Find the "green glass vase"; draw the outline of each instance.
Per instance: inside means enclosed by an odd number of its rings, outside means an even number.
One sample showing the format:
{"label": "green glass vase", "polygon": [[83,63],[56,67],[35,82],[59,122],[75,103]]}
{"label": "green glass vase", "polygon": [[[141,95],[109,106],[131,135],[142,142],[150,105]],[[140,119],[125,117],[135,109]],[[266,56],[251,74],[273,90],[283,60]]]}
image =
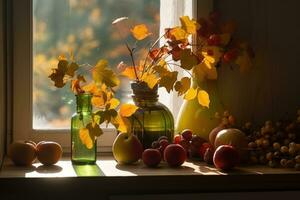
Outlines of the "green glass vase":
{"label": "green glass vase", "polygon": [[224,108],[219,98],[218,94],[217,85],[217,81],[206,81],[199,83],[195,80],[193,80],[193,87],[197,87],[200,83],[202,88],[208,92],[210,97],[210,104],[209,108],[204,107],[199,104],[197,98],[189,101],[185,100],[182,105],[179,112],[176,123],[176,132],[180,132],[185,129],[192,129],[193,133],[200,136],[205,139],[209,140],[209,134],[211,130],[219,125],[220,120],[215,117],[217,112],[219,113],[223,113]]}
{"label": "green glass vase", "polygon": [[91,97],[93,97],[89,94],[80,94],[76,96],[77,110],[75,114],[72,116],[71,123],[71,160],[73,164],[95,164],[96,160],[97,144],[96,140],[93,145],[90,149],[86,147],[86,145],[82,143],[79,133],[81,128],[83,128],[89,123],[92,121],[92,112]]}
{"label": "green glass vase", "polygon": [[145,149],[151,147],[152,142],[158,140],[158,138],[162,136],[166,136],[170,143],[173,139],[174,135],[174,119],[172,114],[168,108],[164,105],[158,102],[158,86],[156,86],[152,89],[149,88],[146,83],[142,82],[135,82],[130,84],[133,92],[132,99],[133,97],[134,104],[140,108],[131,116],[132,124],[132,131],[139,139],[143,145]]}

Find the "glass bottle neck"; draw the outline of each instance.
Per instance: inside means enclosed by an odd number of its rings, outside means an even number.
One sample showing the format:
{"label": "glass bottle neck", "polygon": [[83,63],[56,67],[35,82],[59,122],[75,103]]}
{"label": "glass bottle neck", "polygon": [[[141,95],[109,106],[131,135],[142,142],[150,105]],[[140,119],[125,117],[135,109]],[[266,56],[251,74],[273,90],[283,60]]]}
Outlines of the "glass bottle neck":
{"label": "glass bottle neck", "polygon": [[133,95],[132,97],[134,102],[136,106],[140,107],[151,106],[157,104],[158,100],[158,96],[153,96],[149,97],[149,96],[146,97]]}
{"label": "glass bottle neck", "polygon": [[84,112],[90,112],[92,111],[91,98],[92,96],[89,94],[78,94],[80,95],[76,95],[77,111],[77,113]]}

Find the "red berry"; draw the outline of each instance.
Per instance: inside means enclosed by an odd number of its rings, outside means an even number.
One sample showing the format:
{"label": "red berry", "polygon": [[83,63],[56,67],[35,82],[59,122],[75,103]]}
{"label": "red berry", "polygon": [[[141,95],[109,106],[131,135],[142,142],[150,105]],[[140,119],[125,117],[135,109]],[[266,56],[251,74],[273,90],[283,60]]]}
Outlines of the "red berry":
{"label": "red berry", "polygon": [[190,129],[186,129],[182,131],[181,134],[184,139],[188,141],[190,141],[192,138],[193,134],[191,130]]}
{"label": "red berry", "polygon": [[181,135],[176,135],[174,138],[174,142],[175,144],[179,144],[182,139],[183,139]]}
{"label": "red berry", "polygon": [[204,158],[204,155],[206,151],[208,148],[213,149],[213,146],[209,143],[206,142],[202,144],[199,149],[199,154],[202,159]]}
{"label": "red berry", "polygon": [[182,139],[179,143],[180,147],[181,146],[186,150],[187,156],[189,155],[190,147],[191,146],[190,142],[184,139]]}
{"label": "red berry", "polygon": [[214,34],[210,36],[207,42],[208,42],[208,45],[215,46],[217,46],[221,44],[221,39],[219,35],[215,34]]}
{"label": "red berry", "polygon": [[165,149],[169,144],[168,140],[164,139],[161,139],[159,142],[160,146],[159,149],[162,155],[163,155]]}
{"label": "red berry", "polygon": [[237,50],[233,49],[228,51],[223,55],[223,59],[225,63],[226,62],[227,63],[232,61],[236,59],[237,55]]}

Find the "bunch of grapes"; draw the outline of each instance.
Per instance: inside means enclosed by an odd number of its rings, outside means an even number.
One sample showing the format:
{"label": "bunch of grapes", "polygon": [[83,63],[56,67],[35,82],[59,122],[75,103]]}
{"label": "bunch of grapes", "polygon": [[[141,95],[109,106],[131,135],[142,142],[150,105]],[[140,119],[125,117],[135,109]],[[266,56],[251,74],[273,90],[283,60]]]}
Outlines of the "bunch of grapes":
{"label": "bunch of grapes", "polygon": [[266,164],[273,168],[278,167],[291,168],[295,168],[296,170],[300,170],[300,146],[299,142],[300,138],[300,109],[297,114],[297,119],[294,121],[280,121],[273,123],[270,121],[266,121],[259,131],[254,131],[252,127],[251,123],[246,123],[243,128],[245,133],[252,133],[248,135],[249,142],[248,146],[250,154],[249,161],[254,164]]}

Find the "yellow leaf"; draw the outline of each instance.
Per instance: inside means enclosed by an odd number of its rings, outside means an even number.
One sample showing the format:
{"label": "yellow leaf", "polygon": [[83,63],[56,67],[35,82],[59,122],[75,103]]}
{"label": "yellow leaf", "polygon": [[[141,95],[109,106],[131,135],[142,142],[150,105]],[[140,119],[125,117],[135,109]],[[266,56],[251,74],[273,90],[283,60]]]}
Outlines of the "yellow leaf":
{"label": "yellow leaf", "polygon": [[187,40],[188,37],[188,33],[186,31],[179,27],[176,27],[170,30],[170,35],[174,37],[176,39],[174,40],[183,41]]}
{"label": "yellow leaf", "polygon": [[196,24],[198,23],[194,20],[192,20],[188,17],[190,16],[182,16],[181,18],[180,16],[180,21],[183,29],[188,33],[191,34],[195,34],[198,28],[199,28],[199,24]]}
{"label": "yellow leaf", "polygon": [[97,92],[98,90],[98,89],[97,85],[93,82],[92,82],[88,84],[83,86],[82,88],[86,93],[90,93],[93,94]]}
{"label": "yellow leaf", "polygon": [[192,88],[188,89],[184,97],[184,99],[188,100],[192,100],[193,99],[197,96],[197,92],[198,88],[194,89],[195,88]]}
{"label": "yellow leaf", "polygon": [[204,62],[204,59],[201,63],[194,67],[194,72],[195,78],[196,78],[198,82],[202,82],[204,79],[215,80],[216,80],[218,76],[216,67],[215,66],[207,67],[207,63]]}
{"label": "yellow leaf", "polygon": [[110,99],[109,104],[110,102],[110,106],[109,109],[115,109],[120,103],[121,102],[117,99],[115,98],[111,98],[113,99]]}
{"label": "yellow leaf", "polygon": [[123,70],[125,71],[122,71],[121,75],[125,76],[132,80],[138,79],[137,78],[134,71],[134,67],[127,67]]}
{"label": "yellow leaf", "polygon": [[138,107],[132,104],[122,104],[120,108],[119,114],[120,112],[121,117],[128,117],[135,113],[138,108]]}
{"label": "yellow leaf", "polygon": [[146,84],[147,82],[148,87],[151,89],[153,89],[156,84],[157,84],[159,79],[158,78],[155,74],[151,73],[144,73],[142,77],[141,76],[141,80],[145,82]]}
{"label": "yellow leaf", "polygon": [[102,108],[105,104],[107,100],[107,96],[105,92],[101,91],[98,91],[96,95],[95,93],[91,100],[92,105],[99,108]]}
{"label": "yellow leaf", "polygon": [[89,131],[87,128],[81,128],[79,132],[79,136],[81,141],[88,149],[92,149],[93,145],[94,145],[94,141],[92,140],[90,136]]}
{"label": "yellow leaf", "polygon": [[131,31],[134,37],[138,40],[142,40],[149,36],[150,35],[152,34],[150,33],[149,32],[147,26],[144,24],[139,24],[141,25],[136,25]]}
{"label": "yellow leaf", "polygon": [[72,77],[74,76],[75,72],[79,67],[79,65],[77,63],[73,62],[69,64],[66,71],[66,74]]}
{"label": "yellow leaf", "polygon": [[131,124],[129,119],[125,117],[120,117],[122,116],[118,115],[112,119],[111,123],[116,127],[119,132],[123,133],[127,133],[131,132]]}
{"label": "yellow leaf", "polygon": [[222,55],[221,48],[214,46],[205,46],[207,47],[203,47],[201,54],[203,55],[204,59],[203,59],[206,65],[209,69],[213,66],[215,66],[220,59]]}
{"label": "yellow leaf", "polygon": [[210,101],[208,93],[204,90],[199,90],[198,95],[198,100],[199,104],[205,107],[209,108]]}
{"label": "yellow leaf", "polygon": [[108,62],[105,60],[99,60],[92,72],[93,78],[96,83],[99,83],[104,84],[109,87],[113,87],[118,86],[120,82],[116,75],[108,66]]}
{"label": "yellow leaf", "polygon": [[176,82],[174,87],[176,91],[177,91],[179,96],[183,95],[190,87],[191,83],[191,79],[188,77],[183,77],[181,80]]}

